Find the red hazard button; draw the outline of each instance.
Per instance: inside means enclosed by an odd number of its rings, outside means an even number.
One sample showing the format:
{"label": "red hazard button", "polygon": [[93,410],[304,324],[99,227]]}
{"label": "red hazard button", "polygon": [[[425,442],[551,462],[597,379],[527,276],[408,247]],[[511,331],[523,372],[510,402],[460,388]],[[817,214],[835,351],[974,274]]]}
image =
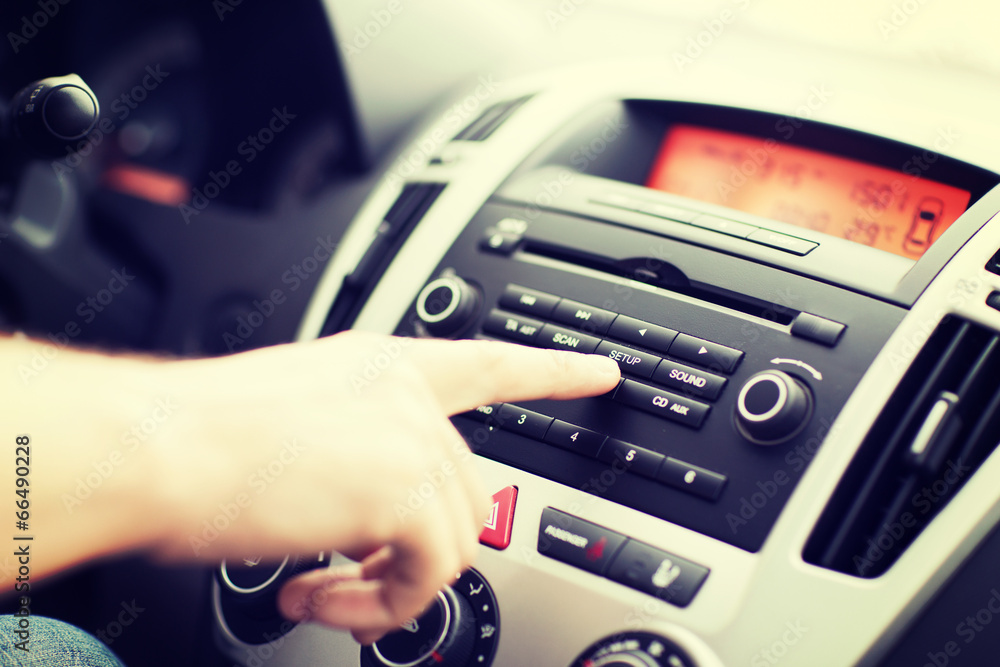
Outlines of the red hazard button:
{"label": "red hazard button", "polygon": [[510,544],[517,493],[517,488],[513,486],[508,486],[492,496],[493,502],[489,516],[480,535],[480,542],[495,549],[502,550],[507,548]]}

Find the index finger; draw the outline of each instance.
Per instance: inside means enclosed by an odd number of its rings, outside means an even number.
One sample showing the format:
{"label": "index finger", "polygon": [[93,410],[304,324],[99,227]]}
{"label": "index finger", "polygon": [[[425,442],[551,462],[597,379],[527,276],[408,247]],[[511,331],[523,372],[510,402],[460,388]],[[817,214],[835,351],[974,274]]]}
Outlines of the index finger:
{"label": "index finger", "polygon": [[439,402],[449,415],[468,410],[487,403],[548,398],[566,399],[603,394],[613,389],[620,378],[620,368],[611,358],[566,351],[532,348],[512,343],[468,340],[451,341],[419,339],[408,348],[407,357],[421,372]]}

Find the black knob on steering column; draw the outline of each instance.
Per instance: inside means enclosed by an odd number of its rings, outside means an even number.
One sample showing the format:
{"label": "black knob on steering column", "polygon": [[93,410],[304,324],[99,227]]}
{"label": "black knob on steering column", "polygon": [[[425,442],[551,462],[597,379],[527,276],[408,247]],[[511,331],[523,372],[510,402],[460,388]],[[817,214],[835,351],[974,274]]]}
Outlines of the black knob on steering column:
{"label": "black knob on steering column", "polygon": [[22,142],[34,153],[47,157],[59,157],[73,151],[78,143],[87,137],[97,124],[99,116],[99,104],[96,96],[82,78],[74,73],[65,76],[51,77],[34,82],[21,89],[12,100],[10,115],[13,138]]}

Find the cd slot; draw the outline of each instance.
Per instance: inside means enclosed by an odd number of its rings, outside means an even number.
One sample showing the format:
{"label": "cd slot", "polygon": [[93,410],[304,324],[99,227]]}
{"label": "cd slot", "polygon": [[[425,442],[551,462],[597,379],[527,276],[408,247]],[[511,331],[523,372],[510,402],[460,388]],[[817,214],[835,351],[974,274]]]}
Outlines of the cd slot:
{"label": "cd slot", "polygon": [[719,287],[693,280],[678,266],[656,255],[642,256],[616,257],[567,244],[532,237],[529,232],[518,254],[520,258],[527,259],[531,256],[544,258],[613,276],[625,278],[708,304],[746,315],[784,327],[790,326],[800,312],[787,306],[752,297]]}

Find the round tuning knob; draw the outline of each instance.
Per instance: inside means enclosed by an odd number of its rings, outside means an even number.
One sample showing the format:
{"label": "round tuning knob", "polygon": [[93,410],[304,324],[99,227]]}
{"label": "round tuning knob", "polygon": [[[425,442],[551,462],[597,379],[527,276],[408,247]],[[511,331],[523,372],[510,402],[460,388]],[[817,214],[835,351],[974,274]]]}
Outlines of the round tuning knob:
{"label": "round tuning knob", "polygon": [[99,105],[95,94],[78,75],[72,74],[66,76],[46,78],[30,84],[17,93],[13,101],[11,111],[14,134],[36,153],[52,157],[59,157],[77,148],[69,145],[84,139],[95,127],[99,118]]}
{"label": "round tuning knob", "polygon": [[362,665],[369,667],[464,667],[470,663],[475,642],[475,616],[468,601],[449,587],[438,593],[433,604],[418,618],[409,620],[402,627],[362,650]]}
{"label": "round tuning knob", "polygon": [[813,402],[811,392],[805,384],[787,373],[776,370],[766,370],[751,376],[742,387],[736,402],[735,417],[737,427],[743,436],[756,444],[769,445],[782,443],[798,434],[811,417]]}
{"label": "round tuning knob", "polygon": [[418,296],[416,304],[416,313],[429,334],[439,337],[448,337],[456,335],[466,328],[475,318],[479,311],[480,299],[478,291],[458,276],[451,275],[438,278],[425,285]]}

